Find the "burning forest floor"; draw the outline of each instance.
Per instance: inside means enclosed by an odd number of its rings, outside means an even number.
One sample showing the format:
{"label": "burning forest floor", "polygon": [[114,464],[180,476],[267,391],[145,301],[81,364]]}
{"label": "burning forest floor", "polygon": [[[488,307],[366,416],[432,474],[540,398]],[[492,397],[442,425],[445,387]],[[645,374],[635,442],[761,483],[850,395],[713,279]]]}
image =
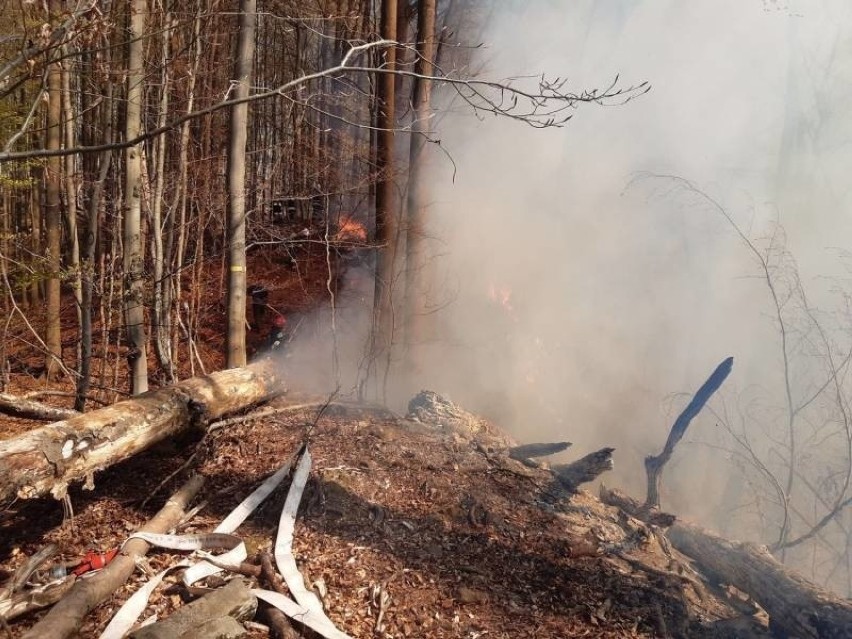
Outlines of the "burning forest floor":
{"label": "burning forest floor", "polygon": [[[115,548],[134,530],[150,518],[192,472],[202,473],[207,481],[199,498],[206,505],[180,532],[209,532],[250,492],[308,441],[314,461],[295,527],[294,553],[306,584],[318,594],[330,619],[351,637],[496,638],[541,637],[769,637],[754,606],[738,594],[715,588],[691,568],[689,560],[675,552],[657,531],[582,491],[572,495],[556,485],[547,467],[530,467],[505,455],[506,438],[491,424],[478,434],[400,417],[380,408],[345,403],[329,404],[289,395],[203,436],[197,434],[164,444],[95,476],[95,490],[71,489],[74,517],[63,519],[62,505],[52,500],[19,501],[0,513],[0,584],[30,555],[52,541],[60,547],[62,561]],[[130,581],[88,617],[80,635],[96,637],[118,606],[152,574],[180,560],[180,553],[153,549]],[[247,543],[249,558],[270,550],[289,481],[285,481],[236,532]],[[145,615],[168,616],[188,593],[171,576],[153,596]],[[39,611],[9,624],[6,635],[17,638],[44,614]],[[246,636],[268,637],[260,626],[252,626]]]}

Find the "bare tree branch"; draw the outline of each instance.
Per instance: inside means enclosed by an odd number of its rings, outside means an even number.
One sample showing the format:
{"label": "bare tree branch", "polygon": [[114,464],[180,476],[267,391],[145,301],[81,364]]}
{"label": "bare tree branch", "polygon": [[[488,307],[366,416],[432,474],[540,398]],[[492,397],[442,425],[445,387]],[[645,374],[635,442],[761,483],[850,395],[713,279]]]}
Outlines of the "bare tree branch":
{"label": "bare tree branch", "polygon": [[[523,121],[533,127],[542,128],[560,126],[571,118],[563,112],[581,103],[607,104],[612,101],[622,104],[648,92],[651,88],[648,82],[622,89],[616,88],[618,77],[603,91],[593,90],[576,93],[563,92],[564,78],[550,80],[540,77],[536,89],[523,89],[513,84],[520,78],[511,78],[502,82],[477,80],[467,80],[443,76],[430,77],[431,80],[455,87],[475,112],[484,111]],[[16,160],[90,153],[127,148],[167,133],[185,122],[197,119],[232,106],[278,97],[287,97],[287,93],[316,80],[342,73],[391,74],[412,78],[427,77],[411,71],[365,66],[349,66],[352,59],[373,49],[401,45],[393,40],[376,40],[351,47],[339,64],[323,70],[301,76],[274,88],[258,92],[243,98],[225,99],[200,110],[184,114],[161,126],[124,141],[98,145],[84,146],[54,150],[40,149],[25,151],[0,153],[0,163]],[[528,106],[525,111],[516,111],[523,100]]]}
{"label": "bare tree branch", "polygon": [[32,44],[24,49],[14,58],[5,63],[0,69],[0,86],[4,85],[9,79],[9,75],[17,68],[45,52],[58,47],[62,44],[76,21],[94,9],[98,4],[97,0],[93,0],[80,6],[73,12],[57,27],[51,31],[44,42],[37,44]]}

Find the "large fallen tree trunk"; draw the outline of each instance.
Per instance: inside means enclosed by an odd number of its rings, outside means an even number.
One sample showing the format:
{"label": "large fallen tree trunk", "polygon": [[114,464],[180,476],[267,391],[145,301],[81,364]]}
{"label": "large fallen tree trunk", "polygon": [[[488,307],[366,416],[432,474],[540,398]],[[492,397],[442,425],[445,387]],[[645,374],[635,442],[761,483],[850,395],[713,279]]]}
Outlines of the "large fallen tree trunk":
{"label": "large fallen tree trunk", "polygon": [[[752,544],[730,541],[694,525],[677,521],[668,528],[667,537],[674,548],[695,560],[707,574],[717,581],[731,585],[751,596],[768,614],[771,626],[780,636],[795,637],[801,639],[847,639],[852,631],[852,601],[840,598],[810,582],[775,559],[765,548]],[[659,513],[618,492],[601,489],[601,499],[606,503],[618,506],[632,515],[641,517],[643,512]]]}
{"label": "large fallen tree trunk", "polygon": [[668,538],[675,548],[694,559],[725,582],[752,596],[766,611],[770,618],[771,628],[779,630],[783,636],[796,637],[803,639],[848,639],[852,634],[852,602],[841,599],[811,583],[779,562],[764,548],[756,545],[729,541],[693,525],[677,522],[668,531]]}
{"label": "large fallen tree trunk", "polygon": [[243,368],[231,369],[187,380],[169,387],[149,392],[98,410],[32,430],[19,437],[0,442],[0,503],[15,498],[33,498],[50,493],[59,499],[65,495],[69,483],[83,479],[91,486],[94,472],[124,460],[151,446],[192,426],[199,425],[270,398],[283,390],[271,361],[265,360]]}

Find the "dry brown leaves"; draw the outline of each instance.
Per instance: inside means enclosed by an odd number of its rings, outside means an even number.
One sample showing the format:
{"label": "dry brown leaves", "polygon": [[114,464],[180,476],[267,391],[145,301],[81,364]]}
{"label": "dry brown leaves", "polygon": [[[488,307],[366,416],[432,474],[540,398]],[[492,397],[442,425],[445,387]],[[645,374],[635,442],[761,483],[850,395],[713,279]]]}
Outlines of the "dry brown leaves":
{"label": "dry brown leaves", "polygon": [[[408,431],[385,414],[339,407],[320,419],[310,438],[315,465],[300,508],[294,550],[305,580],[321,598],[331,619],[353,637],[485,638],[560,637],[723,637],[720,620],[736,615],[723,601],[695,593],[688,580],[664,578],[672,562],[640,525],[585,493],[560,502],[546,470],[530,469],[499,454],[491,454],[453,435]],[[138,505],[159,482],[192,454],[196,440],[186,439],[155,450],[97,476],[95,493],[73,492],[76,514],[73,525],[61,521],[61,507],[48,502],[17,504],[0,525],[0,569],[11,572],[22,556],[53,540],[67,557],[114,546],[159,507],[170,486],[141,511]],[[208,478],[204,497],[210,502],[187,530],[210,530],[249,492],[299,446],[315,413],[308,411],[233,426],[213,434],[195,463]],[[286,486],[273,495],[237,533],[247,540],[249,554],[270,550]],[[133,582],[96,610],[84,633],[89,637],[143,579],[137,572]],[[165,615],[181,602],[174,588],[155,595],[150,608]],[[175,559],[157,551],[149,557],[154,570]],[[12,625],[13,637],[34,622],[32,617]],[[635,555],[636,561],[620,560],[614,549]],[[255,628],[249,636],[265,636]]]}

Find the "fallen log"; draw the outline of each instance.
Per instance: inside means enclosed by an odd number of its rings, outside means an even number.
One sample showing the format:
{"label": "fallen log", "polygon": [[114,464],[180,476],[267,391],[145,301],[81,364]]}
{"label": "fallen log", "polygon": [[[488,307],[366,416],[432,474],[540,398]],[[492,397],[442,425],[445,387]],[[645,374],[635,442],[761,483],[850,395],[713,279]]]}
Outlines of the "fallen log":
{"label": "fallen log", "polygon": [[[86,615],[96,606],[108,598],[131,577],[134,571],[138,560],[145,555],[150,547],[144,539],[134,538],[127,542],[116,557],[100,572],[86,579],[78,580],[67,595],[58,602],[44,618],[23,635],[23,639],[63,639],[77,633]],[[204,478],[200,475],[195,475],[182,486],[166,503],[163,508],[138,532],[165,533],[176,526],[184,516],[188,506],[203,486]]]}
{"label": "fallen log", "polygon": [[612,453],[616,449],[607,447],[599,450],[571,463],[551,466],[551,470],[561,485],[571,491],[575,493],[580,484],[592,481],[604,472],[613,469]]}
{"label": "fallen log", "polygon": [[6,598],[0,600],[0,624],[7,622],[36,610],[48,607],[60,600],[70,590],[74,582],[70,579],[62,582],[52,583],[25,589]]}
{"label": "fallen log", "polygon": [[553,443],[535,443],[517,446],[508,449],[508,456],[512,459],[523,462],[528,461],[533,458],[544,457],[553,455],[562,452],[572,445],[570,442],[557,442]]}
{"label": "fallen log", "polygon": [[63,498],[71,482],[86,479],[86,487],[92,487],[94,472],[124,460],[159,442],[193,426],[200,425],[268,399],[283,390],[271,360],[263,360],[246,367],[222,371],[203,377],[192,378],[169,387],[149,392],[98,410],[32,430],[18,437],[0,442],[0,503],[16,498],[35,498],[49,493],[58,498]]}
{"label": "fallen log", "polygon": [[54,544],[49,544],[29,558],[18,568],[14,574],[0,589],[0,624],[6,622],[31,611],[51,605],[57,601],[69,590],[73,583],[70,579],[60,583],[50,583],[28,588],[27,583],[31,576],[45,563],[51,560],[58,552],[58,547]]}
{"label": "fallen log", "polygon": [[[848,639],[852,626],[852,601],[840,598],[812,583],[779,562],[763,546],[727,540],[697,526],[677,521],[668,528],[667,537],[673,547],[697,562],[705,573],[716,581],[733,586],[751,596],[768,614],[771,628],[780,636],[804,639]],[[626,503],[629,515],[638,516],[646,507],[619,492],[612,500],[613,491],[601,490],[601,498],[603,502],[621,507]]]}
{"label": "fallen log", "polygon": [[67,419],[81,414],[73,409],[62,408],[51,406],[31,399],[18,397],[4,393],[0,393],[0,413],[21,418],[48,421],[54,421]]}
{"label": "fallen log", "polygon": [[770,616],[770,628],[779,630],[783,636],[807,639],[848,639],[852,630],[852,601],[842,599],[810,582],[775,559],[765,547],[726,540],[694,525],[678,522],[666,533],[673,547],[694,559],[725,582],[749,594]]}

